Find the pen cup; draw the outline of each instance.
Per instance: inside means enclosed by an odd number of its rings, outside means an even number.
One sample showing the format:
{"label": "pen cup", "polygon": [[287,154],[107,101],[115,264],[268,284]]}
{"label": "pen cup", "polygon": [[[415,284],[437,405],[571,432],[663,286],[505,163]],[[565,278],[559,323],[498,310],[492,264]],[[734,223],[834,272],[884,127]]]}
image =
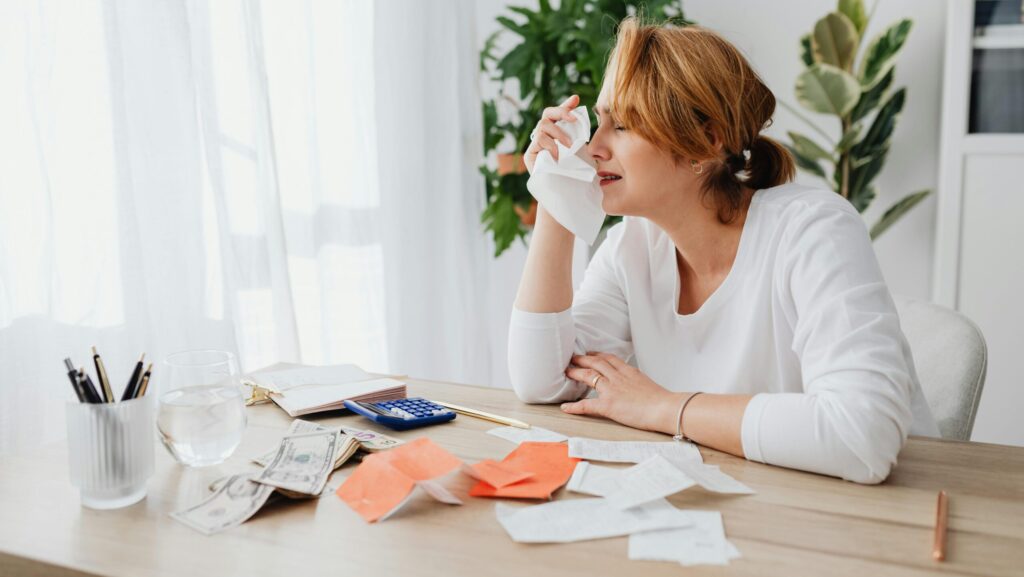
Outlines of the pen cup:
{"label": "pen cup", "polygon": [[95,404],[71,402],[66,405],[70,477],[71,484],[79,489],[82,506],[96,509],[115,509],[133,504],[146,497],[147,483],[154,470],[154,409],[150,397],[145,396],[121,402]]}

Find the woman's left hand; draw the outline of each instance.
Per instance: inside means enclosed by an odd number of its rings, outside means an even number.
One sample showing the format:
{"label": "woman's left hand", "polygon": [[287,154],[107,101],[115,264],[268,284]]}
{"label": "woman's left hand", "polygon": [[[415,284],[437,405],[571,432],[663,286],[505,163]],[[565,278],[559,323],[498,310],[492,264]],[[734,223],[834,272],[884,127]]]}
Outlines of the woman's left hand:
{"label": "woman's left hand", "polygon": [[627,364],[617,356],[607,353],[589,353],[585,355],[573,355],[570,366],[565,373],[569,378],[584,383],[597,391],[598,396],[560,405],[563,411],[570,414],[602,416],[631,427],[674,434],[675,430],[673,420],[684,395],[670,392],[656,383],[638,369]]}

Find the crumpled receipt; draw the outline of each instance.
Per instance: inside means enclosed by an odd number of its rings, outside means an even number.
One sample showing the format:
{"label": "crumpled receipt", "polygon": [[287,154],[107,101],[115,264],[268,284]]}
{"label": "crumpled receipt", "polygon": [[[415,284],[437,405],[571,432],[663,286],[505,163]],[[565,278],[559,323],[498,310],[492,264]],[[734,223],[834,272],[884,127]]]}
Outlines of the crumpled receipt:
{"label": "crumpled receipt", "polygon": [[605,214],[602,208],[603,193],[600,187],[595,164],[585,145],[590,139],[590,122],[587,108],[581,105],[571,112],[576,118],[577,122],[559,121],[555,124],[566,132],[572,141],[571,147],[565,147],[561,142],[556,141],[560,158],[556,162],[550,152],[543,149],[537,156],[531,176],[527,183],[527,188],[533,196],[557,222],[589,245],[593,245],[605,219]]}

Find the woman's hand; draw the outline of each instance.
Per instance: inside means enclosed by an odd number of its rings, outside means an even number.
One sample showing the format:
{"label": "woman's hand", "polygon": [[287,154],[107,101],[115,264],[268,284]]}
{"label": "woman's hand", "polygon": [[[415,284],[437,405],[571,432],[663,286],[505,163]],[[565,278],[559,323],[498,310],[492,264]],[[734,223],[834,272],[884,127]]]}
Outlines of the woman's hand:
{"label": "woman's hand", "polygon": [[558,160],[558,152],[556,140],[560,142],[567,147],[571,146],[572,142],[566,132],[556,126],[555,122],[563,120],[576,123],[576,118],[570,112],[579,105],[579,95],[572,95],[559,106],[546,108],[543,112],[542,117],[534,130],[535,137],[524,155],[524,161],[531,175],[538,154],[542,150],[548,150],[556,161]]}
{"label": "woman's hand", "polygon": [[676,425],[675,420],[681,402],[686,394],[670,392],[656,383],[638,369],[629,365],[615,355],[603,353],[572,356],[571,364],[565,373],[569,378],[586,384],[597,391],[598,397],[560,405],[563,411],[570,414],[602,416],[631,427],[674,434]]}

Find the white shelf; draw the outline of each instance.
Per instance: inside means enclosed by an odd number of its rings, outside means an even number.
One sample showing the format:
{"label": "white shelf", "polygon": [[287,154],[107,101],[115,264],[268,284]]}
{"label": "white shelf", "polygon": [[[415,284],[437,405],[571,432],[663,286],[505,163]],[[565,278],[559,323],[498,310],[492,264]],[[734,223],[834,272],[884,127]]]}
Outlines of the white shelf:
{"label": "white shelf", "polygon": [[1014,24],[1010,25],[994,25],[976,28],[972,43],[973,48],[980,49],[1024,49],[1024,24]]}

